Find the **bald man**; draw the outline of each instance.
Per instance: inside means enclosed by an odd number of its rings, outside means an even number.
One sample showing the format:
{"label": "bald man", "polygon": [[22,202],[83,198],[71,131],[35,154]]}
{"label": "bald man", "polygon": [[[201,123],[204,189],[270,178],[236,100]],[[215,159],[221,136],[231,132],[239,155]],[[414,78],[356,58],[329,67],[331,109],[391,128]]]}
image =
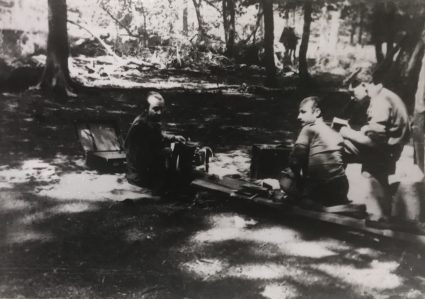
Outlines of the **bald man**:
{"label": "bald man", "polygon": [[326,125],[322,117],[321,100],[320,98],[313,96],[304,99],[300,104],[298,118],[302,126],[290,157],[290,167],[298,180],[299,186],[302,186],[301,198],[305,204],[308,201],[312,200],[317,204],[328,206],[343,204],[347,204],[348,181],[346,176],[342,159],[342,149],[343,141],[339,134]]}
{"label": "bald man", "polygon": [[165,110],[165,101],[161,94],[157,92],[150,92],[146,98],[146,108],[144,112],[136,117],[131,126],[128,133],[124,144],[127,158],[127,180],[132,184],[143,187],[147,187],[156,192],[161,192],[165,185],[168,177],[167,170],[167,164],[166,162],[170,155],[170,150],[168,147],[171,142],[185,142],[185,138],[181,136],[169,135],[164,133],[162,129],[162,123]]}

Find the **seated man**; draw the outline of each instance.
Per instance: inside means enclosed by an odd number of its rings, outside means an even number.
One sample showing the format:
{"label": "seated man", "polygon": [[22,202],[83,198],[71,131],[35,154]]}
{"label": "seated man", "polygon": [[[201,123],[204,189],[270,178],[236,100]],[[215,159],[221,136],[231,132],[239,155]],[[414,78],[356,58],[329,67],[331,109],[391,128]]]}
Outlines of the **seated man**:
{"label": "seated man", "polygon": [[172,142],[185,142],[185,138],[181,136],[168,135],[163,132],[161,127],[165,106],[165,99],[157,92],[151,92],[147,95],[146,102],[147,108],[143,113],[136,117],[131,126],[127,135],[124,146],[127,158],[127,178],[130,183],[143,187],[147,187],[156,192],[162,191],[166,184],[169,176],[167,163],[171,154],[171,150],[167,147]]}
{"label": "seated man", "polygon": [[353,89],[353,83],[349,84],[356,101],[364,101],[369,99],[370,103],[367,112],[367,123],[357,131],[349,127],[344,127],[339,131],[344,139],[344,159],[349,163],[362,163],[362,172],[376,180],[379,184],[375,186],[382,189],[374,192],[380,198],[377,198],[382,210],[382,217],[390,216],[391,201],[389,197],[388,175],[395,173],[395,163],[399,158],[404,145],[409,141],[409,121],[406,107],[398,95],[387,89],[380,83],[372,82],[372,77],[366,74],[361,74],[363,83],[358,81]]}
{"label": "seated man", "polygon": [[307,97],[300,103],[298,119],[302,125],[301,131],[296,141],[290,157],[290,168],[293,171],[301,189],[301,199],[307,202],[313,201],[316,204],[328,206],[348,203],[347,197],[348,187],[348,181],[346,176],[342,159],[342,149],[343,141],[340,135],[325,124],[322,117],[320,105],[320,98],[316,97]]}

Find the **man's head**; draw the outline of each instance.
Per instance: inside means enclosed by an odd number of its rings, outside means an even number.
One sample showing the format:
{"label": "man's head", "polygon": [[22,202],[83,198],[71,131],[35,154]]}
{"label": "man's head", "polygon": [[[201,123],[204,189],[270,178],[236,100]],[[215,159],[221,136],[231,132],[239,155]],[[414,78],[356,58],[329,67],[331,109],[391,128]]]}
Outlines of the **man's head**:
{"label": "man's head", "polygon": [[319,97],[313,96],[312,97],[308,97],[302,100],[299,106],[299,110],[298,119],[301,123],[303,126],[309,124],[313,124],[317,121],[316,120],[322,117],[321,107],[320,109],[321,100]]}
{"label": "man's head", "polygon": [[370,89],[374,86],[377,79],[374,76],[368,69],[359,69],[355,71],[355,75],[350,78],[349,85],[349,91],[352,93],[354,100],[361,101],[368,99],[370,96]]}
{"label": "man's head", "polygon": [[149,92],[146,99],[147,105],[147,119],[152,122],[161,122],[162,120],[163,115],[165,111],[165,101],[161,94],[157,92]]}

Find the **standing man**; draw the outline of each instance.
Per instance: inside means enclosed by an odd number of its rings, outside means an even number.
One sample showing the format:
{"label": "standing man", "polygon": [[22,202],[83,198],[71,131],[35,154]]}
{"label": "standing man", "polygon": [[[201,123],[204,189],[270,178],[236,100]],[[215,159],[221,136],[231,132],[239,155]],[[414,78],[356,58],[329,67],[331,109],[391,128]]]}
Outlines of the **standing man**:
{"label": "standing man", "polygon": [[372,81],[372,77],[368,75],[363,75],[362,82],[358,82],[354,87],[350,83],[350,88],[356,101],[362,101],[370,99],[370,103],[367,112],[367,123],[358,132],[349,127],[342,127],[340,132],[344,140],[344,150],[346,159],[348,163],[362,163],[362,173],[376,180],[376,193],[378,202],[381,209],[381,215],[376,216],[386,219],[391,214],[391,197],[389,193],[388,175],[395,173],[396,162],[399,158],[404,146],[408,141],[410,136],[408,112],[405,105],[398,95],[387,89],[380,83]]}
{"label": "standing man", "polygon": [[165,134],[162,129],[162,123],[165,110],[165,101],[161,94],[157,92],[149,92],[145,100],[146,108],[144,112],[135,118],[128,132],[124,145],[127,158],[127,179],[130,183],[138,186],[151,188],[155,192],[161,192],[169,179],[169,174],[167,171],[167,163],[171,155],[171,149],[168,147],[171,142],[185,142],[185,137]]}

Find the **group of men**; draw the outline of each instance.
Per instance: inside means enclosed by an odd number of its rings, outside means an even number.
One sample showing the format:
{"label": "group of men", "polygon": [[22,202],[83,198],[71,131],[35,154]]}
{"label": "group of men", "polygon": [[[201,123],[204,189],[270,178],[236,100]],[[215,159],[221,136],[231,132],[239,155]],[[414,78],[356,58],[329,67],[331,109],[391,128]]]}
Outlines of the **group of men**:
{"label": "group of men", "polygon": [[299,198],[307,200],[315,199],[315,203],[327,206],[347,203],[348,181],[345,173],[346,163],[361,163],[363,174],[374,181],[378,196],[377,200],[381,209],[379,216],[384,219],[389,217],[391,204],[388,180],[388,176],[395,172],[395,165],[401,154],[403,147],[409,140],[409,121],[406,107],[398,95],[387,89],[380,82],[374,82],[372,76],[350,83],[353,99],[358,102],[370,100],[367,112],[366,122],[359,130],[355,130],[348,125],[340,128],[339,132],[326,125],[322,117],[321,99],[317,97],[309,97],[304,99],[299,106],[298,120],[302,123],[302,128],[293,148],[290,161],[290,167],[298,182]]}
{"label": "group of men", "polygon": [[[320,205],[329,206],[347,203],[347,195],[349,186],[345,171],[347,163],[362,163],[362,172],[374,179],[382,190],[382,216],[389,216],[389,209],[390,205],[388,189],[388,175],[395,172],[395,164],[399,157],[404,145],[409,139],[409,123],[407,109],[399,96],[384,87],[370,77],[350,84],[354,101],[370,101],[367,112],[366,122],[359,131],[347,126],[342,127],[338,132],[325,123],[322,116],[322,102],[320,98],[314,96],[305,98],[300,104],[298,118],[301,123],[302,128],[295,142],[289,161],[290,168],[297,182],[297,193],[299,198],[313,200]],[[158,92],[152,92],[147,95],[145,111],[135,119],[131,126],[125,141],[128,168],[127,177],[129,182],[139,186],[148,187],[160,193],[169,181],[168,173],[170,152],[169,143],[174,142],[185,142],[185,137],[165,134],[161,127],[161,123],[165,108],[164,98]]]}

